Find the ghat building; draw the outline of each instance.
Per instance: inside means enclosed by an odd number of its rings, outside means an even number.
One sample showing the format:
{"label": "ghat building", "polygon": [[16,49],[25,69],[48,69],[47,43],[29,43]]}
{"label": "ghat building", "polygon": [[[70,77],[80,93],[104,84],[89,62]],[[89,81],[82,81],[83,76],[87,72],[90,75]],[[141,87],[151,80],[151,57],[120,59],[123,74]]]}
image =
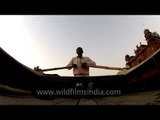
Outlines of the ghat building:
{"label": "ghat building", "polygon": [[151,33],[149,29],[145,29],[144,31],[144,35],[145,39],[147,42],[146,46],[145,44],[141,44],[141,42],[139,46],[137,45],[136,44],[136,49],[134,51],[135,55],[131,56],[127,54],[125,57],[126,65],[127,67],[131,68],[139,64],[143,61],[147,59],[148,58],[160,48],[160,36],[155,32]]}

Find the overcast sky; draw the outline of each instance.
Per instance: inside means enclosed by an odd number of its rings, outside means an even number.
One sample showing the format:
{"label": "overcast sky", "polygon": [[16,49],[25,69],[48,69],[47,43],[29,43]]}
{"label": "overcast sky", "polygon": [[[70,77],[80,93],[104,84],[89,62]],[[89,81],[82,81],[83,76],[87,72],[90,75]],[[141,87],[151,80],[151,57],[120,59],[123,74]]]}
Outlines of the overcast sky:
{"label": "overcast sky", "polygon": [[[34,67],[38,66],[42,69],[66,66],[72,57],[76,56],[76,49],[79,45],[85,50],[83,55],[89,57],[96,62],[97,65],[109,66],[114,67],[125,67],[125,54],[134,55],[134,49],[136,49],[136,45],[140,45],[140,41],[143,44],[147,44],[145,40],[143,31],[147,28],[152,32],[160,33],[160,16],[156,15],[0,15],[0,46],[8,53],[21,63],[33,69]],[[90,76],[109,75],[117,74],[118,70],[109,70],[94,68],[90,68]],[[61,70],[46,72],[49,73],[58,74],[62,76],[73,76],[72,70],[65,70]]]}

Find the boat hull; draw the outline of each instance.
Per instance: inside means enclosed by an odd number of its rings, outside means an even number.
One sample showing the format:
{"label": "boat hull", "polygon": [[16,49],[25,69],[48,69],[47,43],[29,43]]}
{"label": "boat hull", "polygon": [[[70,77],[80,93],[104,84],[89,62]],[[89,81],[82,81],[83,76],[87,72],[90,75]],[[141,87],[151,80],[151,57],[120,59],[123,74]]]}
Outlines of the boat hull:
{"label": "boat hull", "polygon": [[57,74],[53,75],[49,74],[41,74],[26,66],[16,60],[1,48],[0,49],[0,65],[1,69],[0,84],[2,84],[10,86],[14,88],[18,88],[28,90],[32,90],[35,94],[37,90],[59,90],[64,89],[75,88],[76,83],[82,83],[85,87],[86,90],[87,88],[88,83],[93,83],[94,85],[94,89],[111,90],[121,90],[121,93],[124,93],[136,91],[140,91],[152,89],[159,88],[160,84],[160,50],[159,50],[152,56],[150,58],[134,69],[132,70],[127,70],[130,71],[124,74],[111,75],[101,76],[79,77],[59,76]]}

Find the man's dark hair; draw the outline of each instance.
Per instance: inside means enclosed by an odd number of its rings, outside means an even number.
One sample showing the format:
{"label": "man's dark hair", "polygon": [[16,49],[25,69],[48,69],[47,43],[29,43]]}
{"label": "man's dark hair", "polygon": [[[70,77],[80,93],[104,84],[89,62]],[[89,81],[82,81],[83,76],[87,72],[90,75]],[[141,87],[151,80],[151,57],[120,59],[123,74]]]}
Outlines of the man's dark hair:
{"label": "man's dark hair", "polygon": [[83,50],[82,47],[77,47],[76,51],[77,50],[79,49]]}

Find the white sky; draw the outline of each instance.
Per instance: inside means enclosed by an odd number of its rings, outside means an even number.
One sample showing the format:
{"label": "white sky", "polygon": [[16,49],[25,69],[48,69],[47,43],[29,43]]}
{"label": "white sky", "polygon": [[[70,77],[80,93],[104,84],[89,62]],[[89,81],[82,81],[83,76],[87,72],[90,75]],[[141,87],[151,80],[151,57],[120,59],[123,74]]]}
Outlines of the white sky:
{"label": "white sky", "polygon": [[[80,46],[85,50],[83,55],[89,57],[96,62],[97,65],[101,65],[115,67],[125,67],[125,54],[134,55],[134,49],[136,49],[136,45],[140,45],[140,41],[142,44],[146,44],[143,32],[145,28],[149,29],[152,32],[156,32],[160,34],[160,15],[95,15],[0,15],[0,46],[8,53],[21,63],[33,69],[34,67],[38,66],[42,69],[66,66],[73,56],[77,56],[75,51],[78,46]],[[115,74],[119,71],[109,70],[94,68],[90,68],[90,76],[109,75]],[[62,76],[73,76],[72,70],[68,70],[64,69],[64,70],[51,71],[47,73],[58,74]]]}

